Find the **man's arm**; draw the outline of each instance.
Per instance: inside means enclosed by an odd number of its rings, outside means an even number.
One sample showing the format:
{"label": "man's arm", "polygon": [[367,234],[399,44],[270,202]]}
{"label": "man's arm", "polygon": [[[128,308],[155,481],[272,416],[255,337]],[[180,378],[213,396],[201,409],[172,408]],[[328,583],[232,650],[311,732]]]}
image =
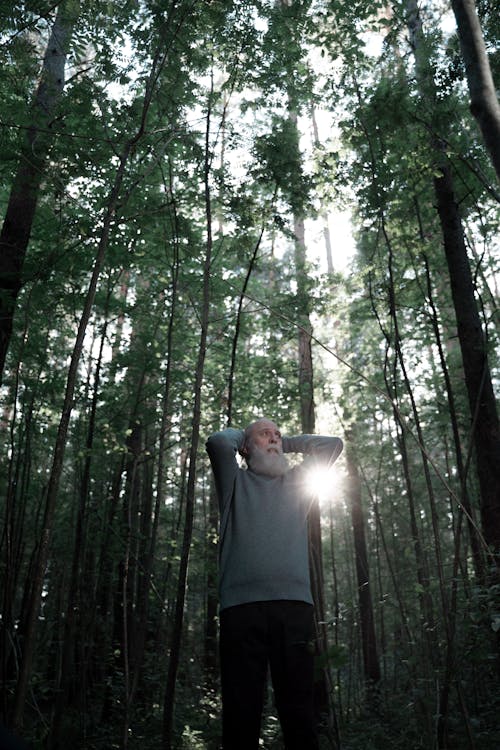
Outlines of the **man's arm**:
{"label": "man's arm", "polygon": [[341,438],[306,434],[292,437],[283,436],[282,440],[283,450],[286,453],[299,453],[312,457],[315,463],[320,463],[328,467],[331,467],[343,450],[343,444]]}
{"label": "man's arm", "polygon": [[243,445],[244,439],[244,431],[232,428],[228,428],[210,435],[206,443],[206,448],[211,462],[221,511],[229,501],[232,495],[235,477],[239,467],[236,458],[237,453]]}

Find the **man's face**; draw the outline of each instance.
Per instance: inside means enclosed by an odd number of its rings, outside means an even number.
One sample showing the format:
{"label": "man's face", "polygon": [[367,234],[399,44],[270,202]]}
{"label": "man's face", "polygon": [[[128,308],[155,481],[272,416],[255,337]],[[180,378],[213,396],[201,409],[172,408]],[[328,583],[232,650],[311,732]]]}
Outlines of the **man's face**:
{"label": "man's face", "polygon": [[283,476],[288,469],[288,462],[283,453],[281,434],[276,424],[270,420],[262,419],[252,424],[247,430],[247,437],[245,445],[245,455],[249,468],[257,473],[272,477]]}
{"label": "man's face", "polygon": [[248,450],[250,454],[254,447],[269,453],[279,454],[283,452],[282,447],[282,442],[281,433],[275,423],[269,420],[259,420],[252,425],[248,446]]}

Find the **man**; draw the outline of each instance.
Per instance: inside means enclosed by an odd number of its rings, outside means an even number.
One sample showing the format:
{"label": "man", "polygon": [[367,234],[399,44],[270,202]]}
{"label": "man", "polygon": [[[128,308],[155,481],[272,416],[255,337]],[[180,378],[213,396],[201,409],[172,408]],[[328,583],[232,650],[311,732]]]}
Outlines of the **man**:
{"label": "man", "polygon": [[[331,466],[342,450],[341,439],[310,435],[283,437],[274,421],[263,418],[254,422],[244,431],[230,428],[212,435],[206,443],[213,470],[220,508],[220,641],[224,750],[258,750],[260,729],[268,665],[270,670],[279,718],[287,750],[317,750],[318,744],[314,723],[313,698],[313,602],[309,578],[307,516],[314,498],[308,488],[306,473],[316,465]],[[305,458],[300,465],[290,468],[285,453],[304,453]],[[238,452],[246,459],[247,470],[240,467],[236,457]]]}

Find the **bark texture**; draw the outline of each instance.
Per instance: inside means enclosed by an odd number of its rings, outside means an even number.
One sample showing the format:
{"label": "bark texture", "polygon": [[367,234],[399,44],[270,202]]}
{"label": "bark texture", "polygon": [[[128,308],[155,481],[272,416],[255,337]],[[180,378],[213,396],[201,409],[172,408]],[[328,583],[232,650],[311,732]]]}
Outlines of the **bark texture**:
{"label": "bark texture", "polygon": [[480,23],[474,0],[450,0],[455,16],[462,55],[465,66],[468,85],[471,100],[470,109],[477,122],[480,129],[498,178],[500,179],[500,106],[497,96]]}
{"label": "bark texture", "polygon": [[[456,319],[471,418],[471,438],[475,448],[477,472],[480,487],[482,530],[484,538],[498,565],[500,549],[500,461],[500,429],[496,403],[488,360],[487,341],[482,328],[459,208],[453,181],[452,167],[446,156],[445,144],[433,136],[430,143],[436,167],[434,187]],[[422,98],[429,99],[433,91],[433,81],[425,51],[425,41],[418,6],[415,0],[408,0],[407,5],[409,35],[416,63],[419,87]]]}
{"label": "bark texture", "polygon": [[487,347],[475,298],[471,269],[467,255],[462,224],[454,191],[450,166],[443,166],[440,177],[435,178],[434,183],[443,235],[445,253],[449,271],[451,287],[471,416],[471,431],[475,448],[477,469],[481,495],[481,514],[483,535],[487,544],[497,555],[500,551],[500,446],[500,432],[498,415],[487,353]]}
{"label": "bark texture", "polygon": [[31,111],[31,122],[22,145],[18,166],[13,181],[4,220],[0,234],[0,381],[4,368],[5,360],[12,332],[16,301],[23,283],[23,265],[32,230],[41,183],[46,171],[50,151],[57,131],[56,124],[65,81],[65,67],[70,42],[80,5],[79,0],[67,0],[60,3],[45,53],[40,81],[34,96]]}

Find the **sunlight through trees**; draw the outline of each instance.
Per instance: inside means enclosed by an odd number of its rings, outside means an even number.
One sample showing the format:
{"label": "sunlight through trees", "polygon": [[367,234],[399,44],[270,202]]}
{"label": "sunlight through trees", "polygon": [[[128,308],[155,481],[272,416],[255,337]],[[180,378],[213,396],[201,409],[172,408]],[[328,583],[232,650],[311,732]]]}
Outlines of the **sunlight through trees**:
{"label": "sunlight through trees", "polygon": [[[3,684],[0,723],[36,748],[218,750],[220,734],[217,634],[217,503],[204,443],[210,432],[268,416],[288,435],[314,432],[341,436],[346,450],[332,470],[311,473],[310,482],[319,502],[311,510],[312,570],[318,619],[315,646],[322,750],[498,750],[500,507],[498,394],[498,127],[499,17],[489,0],[369,2],[365,0],[108,0],[0,2],[0,223],[0,524],[0,666]],[[266,750],[283,748],[270,691],[263,732]]]}

